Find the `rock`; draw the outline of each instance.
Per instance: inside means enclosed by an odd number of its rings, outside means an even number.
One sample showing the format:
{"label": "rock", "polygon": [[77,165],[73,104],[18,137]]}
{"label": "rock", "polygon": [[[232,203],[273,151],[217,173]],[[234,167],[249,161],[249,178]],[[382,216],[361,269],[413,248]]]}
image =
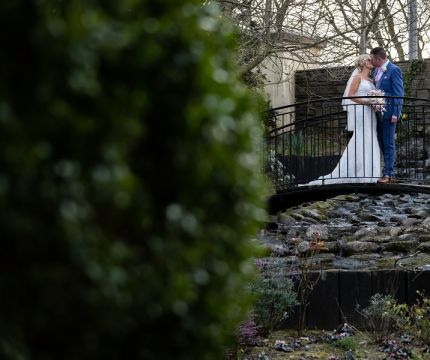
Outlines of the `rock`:
{"label": "rock", "polygon": [[429,234],[429,231],[423,227],[418,224],[416,225],[418,226],[414,226],[408,227],[403,228],[403,232],[406,234],[407,233],[413,233],[417,235],[422,235]]}
{"label": "rock", "polygon": [[354,259],[364,261],[372,261],[381,259],[382,255],[380,254],[370,253],[372,254],[358,254],[350,256],[351,259]]}
{"label": "rock", "polygon": [[429,214],[429,211],[427,210],[420,210],[416,212],[416,215],[423,219],[427,218]]}
{"label": "rock", "polygon": [[404,220],[408,218],[407,217],[406,215],[395,215],[389,218],[390,222],[395,223],[399,225],[401,225]]}
{"label": "rock", "polygon": [[323,201],[318,201],[313,204],[314,207],[321,210],[326,210],[330,208],[331,208],[331,204],[329,202]]}
{"label": "rock", "polygon": [[426,242],[420,243],[417,250],[421,251],[425,253],[430,253],[430,241]]}
{"label": "rock", "polygon": [[302,241],[297,245],[297,249],[296,247],[298,253],[301,254],[308,252],[310,249],[310,245],[308,241]]}
{"label": "rock", "polygon": [[326,246],[328,250],[328,252],[333,253],[339,253],[340,251],[340,244],[336,241],[329,241],[331,242],[326,242]]}
{"label": "rock", "polygon": [[352,241],[347,243],[343,244],[343,250],[345,255],[347,254],[351,254],[368,253],[375,252],[380,248],[377,244],[370,242]]}
{"label": "rock", "polygon": [[420,221],[420,220],[413,218],[406,218],[401,221],[401,225],[404,226],[413,226],[421,222]]}
{"label": "rock", "polygon": [[391,199],[387,200],[385,200],[381,203],[385,206],[383,207],[387,207],[394,208],[395,206],[395,204],[393,200]]}
{"label": "rock", "polygon": [[369,264],[362,261],[361,260],[353,259],[349,257],[346,258],[338,257],[333,260],[332,266],[335,268],[340,269],[353,270],[364,269],[369,270],[370,268]]}
{"label": "rock", "polygon": [[328,227],[321,225],[312,225],[307,229],[306,233],[306,237],[309,239],[313,240],[317,238],[320,240],[327,240],[329,237]]}
{"label": "rock", "polygon": [[395,237],[399,235],[402,231],[403,230],[399,227],[393,227],[389,229],[389,234],[391,237]]}
{"label": "rock", "polygon": [[259,354],[258,355],[257,359],[260,360],[270,360],[270,358],[263,352]]}
{"label": "rock", "polygon": [[297,246],[302,240],[303,242],[303,238],[299,236],[297,237],[288,238],[285,242],[287,245],[292,246]]}
{"label": "rock", "polygon": [[397,262],[398,265],[403,268],[415,271],[419,268],[425,267],[425,266],[429,264],[429,255],[425,253],[417,253],[419,254],[414,254],[414,256],[404,257],[399,258]]}
{"label": "rock", "polygon": [[293,225],[296,223],[296,219],[295,219],[291,216],[286,213],[280,213],[278,219],[281,224],[283,224],[289,226]]}
{"label": "rock", "polygon": [[299,236],[299,230],[296,228],[290,228],[286,233],[286,237],[287,239],[294,238],[298,236]]}
{"label": "rock", "polygon": [[319,210],[313,209],[303,209],[302,214],[304,216],[308,218],[311,218],[318,221],[325,220],[328,218],[317,211]]}
{"label": "rock", "polygon": [[430,234],[421,234],[417,236],[418,242],[422,243],[423,242],[429,242],[430,240]]}
{"label": "rock", "polygon": [[331,264],[333,260],[335,257],[335,255],[331,253],[325,253],[323,254],[317,254],[311,257],[307,260],[309,265],[312,267],[320,268],[322,264]]}
{"label": "rock", "polygon": [[313,224],[318,224],[318,221],[312,218],[307,217],[306,216],[302,222],[302,225],[307,225],[309,226]]}
{"label": "rock", "polygon": [[422,222],[421,224],[423,227],[430,228],[430,217],[428,217],[423,221]]}
{"label": "rock", "polygon": [[383,245],[383,250],[386,251],[398,252],[403,253],[415,251],[418,246],[418,242],[415,240],[409,240],[407,241],[394,241]]}
{"label": "rock", "polygon": [[291,217],[292,217],[296,220],[300,221],[305,219],[305,218],[302,214],[296,213],[290,213]]}
{"label": "rock", "polygon": [[280,340],[276,340],[274,345],[274,349],[278,351],[289,352],[295,351],[293,349],[285,343],[285,341]]}
{"label": "rock", "polygon": [[352,237],[355,239],[358,239],[366,236],[367,237],[371,236],[372,237],[376,236],[378,234],[378,230],[376,226],[367,226],[365,227],[360,229],[355,232]]}
{"label": "rock", "polygon": [[410,214],[415,214],[417,213],[417,209],[416,208],[406,207],[403,211],[405,212],[403,213]]}
{"label": "rock", "polygon": [[403,194],[403,196],[402,194],[398,200],[399,201],[405,203],[411,202],[412,200],[412,198],[410,194]]}
{"label": "rock", "polygon": [[413,241],[418,242],[417,237],[418,236],[414,233],[407,233],[398,236],[398,241]]}
{"label": "rock", "polygon": [[361,223],[360,219],[356,218],[358,217],[353,216],[349,218],[350,223],[354,225],[360,225]]}
{"label": "rock", "polygon": [[269,244],[271,243],[267,244],[266,245],[271,255],[276,256],[285,256],[293,254],[293,250],[292,250],[288,247],[282,244]]}
{"label": "rock", "polygon": [[331,217],[347,218],[351,214],[350,211],[349,211],[343,207],[338,207],[340,208],[333,209],[328,212],[328,215]]}
{"label": "rock", "polygon": [[347,200],[347,195],[339,195],[335,197],[334,200],[339,201],[347,201],[348,199]]}
{"label": "rock", "polygon": [[393,240],[393,236],[387,235],[377,235],[379,236],[369,237],[364,237],[360,240],[363,241],[379,243],[384,243],[389,242]]}
{"label": "rock", "polygon": [[362,211],[358,213],[358,216],[361,220],[369,222],[375,222],[382,221],[382,218],[379,217],[373,214],[367,213],[369,212]]}

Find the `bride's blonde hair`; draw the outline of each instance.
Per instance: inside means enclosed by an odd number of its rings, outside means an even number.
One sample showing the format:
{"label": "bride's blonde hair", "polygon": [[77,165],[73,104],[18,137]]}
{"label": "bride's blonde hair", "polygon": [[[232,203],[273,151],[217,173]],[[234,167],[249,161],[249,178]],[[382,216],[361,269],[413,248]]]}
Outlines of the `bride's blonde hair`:
{"label": "bride's blonde hair", "polygon": [[365,66],[366,61],[371,58],[370,55],[366,54],[362,54],[358,56],[354,63],[354,66],[359,69],[362,70]]}

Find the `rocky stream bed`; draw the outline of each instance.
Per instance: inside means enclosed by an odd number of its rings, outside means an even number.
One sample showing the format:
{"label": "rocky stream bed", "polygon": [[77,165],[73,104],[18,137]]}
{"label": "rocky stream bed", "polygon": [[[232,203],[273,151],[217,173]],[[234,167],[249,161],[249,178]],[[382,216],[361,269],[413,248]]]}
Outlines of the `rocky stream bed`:
{"label": "rocky stream bed", "polygon": [[324,201],[310,202],[271,216],[269,222],[260,235],[260,241],[266,249],[267,256],[261,259],[266,269],[277,273],[288,272],[298,263],[300,257],[312,255],[312,264],[319,269],[371,270],[401,268],[409,270],[430,270],[430,194],[418,194],[414,193],[388,194],[356,194],[340,195]]}

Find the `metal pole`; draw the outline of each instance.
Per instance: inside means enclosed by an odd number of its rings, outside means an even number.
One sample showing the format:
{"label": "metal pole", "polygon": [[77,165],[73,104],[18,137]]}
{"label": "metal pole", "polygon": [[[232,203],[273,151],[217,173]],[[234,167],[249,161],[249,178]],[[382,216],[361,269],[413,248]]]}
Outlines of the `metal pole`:
{"label": "metal pole", "polygon": [[361,23],[362,27],[360,39],[360,47],[359,51],[361,55],[362,54],[366,53],[366,30],[365,26],[366,4],[366,0],[361,0]]}
{"label": "metal pole", "polygon": [[414,60],[418,59],[418,42],[417,19],[417,4],[416,0],[410,0],[408,7],[408,18],[409,40],[409,60]]}

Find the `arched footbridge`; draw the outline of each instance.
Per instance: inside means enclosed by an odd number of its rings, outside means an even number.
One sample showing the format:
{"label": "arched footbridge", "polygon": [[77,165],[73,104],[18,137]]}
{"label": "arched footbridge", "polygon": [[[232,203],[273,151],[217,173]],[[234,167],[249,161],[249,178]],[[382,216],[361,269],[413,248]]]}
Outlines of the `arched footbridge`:
{"label": "arched footbridge", "polygon": [[[389,183],[381,184],[377,183],[385,166],[383,154],[375,140],[378,134],[372,135],[380,118],[373,111],[370,123],[365,106],[353,103],[346,108],[341,105],[343,98],[320,99],[274,108],[267,113],[267,131],[263,147],[263,157],[264,171],[270,179],[276,191],[270,201],[270,210],[273,212],[311,200],[318,200],[339,194],[353,192],[423,192],[430,193],[430,99],[404,97],[400,98],[386,97],[386,105],[402,100],[402,114],[397,123],[394,138],[396,148],[395,152],[394,179]],[[370,165],[369,161],[375,162],[375,156],[379,159],[378,166]],[[355,115],[351,126],[351,114]],[[358,131],[362,131],[361,136],[356,136]],[[345,171],[345,157],[347,164]]]}

